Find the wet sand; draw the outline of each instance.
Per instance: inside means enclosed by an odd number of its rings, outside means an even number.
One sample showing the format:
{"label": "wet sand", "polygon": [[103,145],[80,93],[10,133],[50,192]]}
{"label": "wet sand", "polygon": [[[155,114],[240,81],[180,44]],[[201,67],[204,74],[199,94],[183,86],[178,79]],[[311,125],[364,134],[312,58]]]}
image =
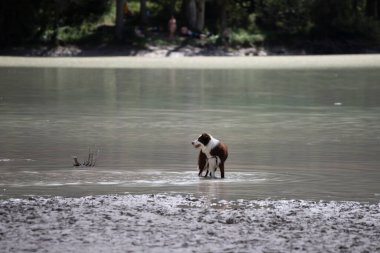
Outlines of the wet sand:
{"label": "wet sand", "polygon": [[116,57],[22,57],[0,57],[0,67],[44,67],[87,68],[158,68],[197,69],[294,69],[300,69],[304,68],[313,69],[344,68],[360,68],[367,67],[380,68],[380,55],[377,54],[373,55],[340,55],[318,56],[277,56],[255,57]]}
{"label": "wet sand", "polygon": [[74,198],[54,197],[50,198],[34,197],[4,200],[0,201],[0,252],[7,252],[380,252],[380,204],[369,204],[354,202],[317,202],[297,200],[260,200],[248,201],[242,200],[230,201],[211,199],[189,195],[185,196],[165,194],[153,195],[132,195],[128,194]]}

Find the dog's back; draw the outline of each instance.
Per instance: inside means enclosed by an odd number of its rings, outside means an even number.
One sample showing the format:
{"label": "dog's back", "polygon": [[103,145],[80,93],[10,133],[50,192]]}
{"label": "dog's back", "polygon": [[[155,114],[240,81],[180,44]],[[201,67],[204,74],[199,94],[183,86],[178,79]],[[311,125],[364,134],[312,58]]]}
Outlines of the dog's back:
{"label": "dog's back", "polygon": [[224,163],[228,157],[228,149],[227,145],[221,142],[216,147],[212,149],[210,153],[212,156],[216,156],[220,158],[222,163]]}

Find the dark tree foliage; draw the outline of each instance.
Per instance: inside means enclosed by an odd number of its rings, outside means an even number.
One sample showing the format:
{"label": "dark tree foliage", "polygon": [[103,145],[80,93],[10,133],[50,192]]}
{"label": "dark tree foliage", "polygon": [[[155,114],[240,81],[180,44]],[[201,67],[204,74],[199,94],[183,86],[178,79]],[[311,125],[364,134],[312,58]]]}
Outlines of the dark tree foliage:
{"label": "dark tree foliage", "polygon": [[[157,0],[153,1],[145,0],[128,0],[142,5],[142,10],[135,20],[125,24],[132,26],[159,26],[165,28],[170,17],[174,14],[179,25],[188,25],[194,23],[197,30],[207,29],[213,33],[222,33],[226,28],[237,29],[243,29],[250,33],[270,34],[295,37],[299,36],[320,39],[359,40],[380,41],[380,0]],[[0,0],[0,45],[5,46],[31,43],[56,42],[59,29],[63,27],[74,27],[79,26],[84,22],[94,22],[104,13],[116,4],[116,0]],[[194,6],[206,7],[202,10],[194,9]],[[145,16],[147,8],[149,8],[149,18]],[[129,31],[134,29],[121,29]]]}
{"label": "dark tree foliage", "polygon": [[0,40],[0,44],[12,44],[10,43],[29,41],[37,33],[40,28],[39,22],[35,22],[39,19],[37,9],[41,8],[42,1],[36,1],[33,5],[32,1],[24,0],[15,1],[9,0],[2,0],[0,3],[0,29],[1,35]]}
{"label": "dark tree foliage", "polygon": [[257,2],[259,1],[251,0],[250,1],[244,0],[234,0],[232,1],[241,7],[241,8],[246,10],[248,13],[252,13],[256,11]]}
{"label": "dark tree foliage", "polygon": [[111,0],[0,0],[0,30],[1,34],[0,41],[0,45],[12,45],[29,42],[49,42],[56,39],[56,35],[58,27],[67,26],[76,26],[86,21],[94,21],[110,7]]}
{"label": "dark tree foliage", "polygon": [[376,7],[380,4],[380,0],[342,0],[338,1],[330,0],[314,0],[311,9],[310,21],[313,25],[313,30],[311,31],[315,36],[333,39],[353,39],[357,38],[362,39],[379,39],[380,33],[380,25],[378,12],[376,8],[369,14],[367,10],[372,6]]}
{"label": "dark tree foliage", "polygon": [[300,34],[305,33],[308,31],[310,24],[310,19],[311,2],[313,1],[307,0],[285,0],[281,1],[265,0],[261,0],[258,9],[258,21],[262,27],[268,30],[289,34]]}

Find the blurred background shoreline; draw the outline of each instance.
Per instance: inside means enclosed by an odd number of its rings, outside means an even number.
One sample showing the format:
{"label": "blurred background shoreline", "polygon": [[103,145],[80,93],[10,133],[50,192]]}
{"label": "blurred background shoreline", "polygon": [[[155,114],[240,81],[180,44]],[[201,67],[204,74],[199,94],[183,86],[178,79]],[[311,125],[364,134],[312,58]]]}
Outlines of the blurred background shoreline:
{"label": "blurred background shoreline", "polygon": [[190,69],[286,69],[295,69],[314,68],[318,69],[339,68],[376,68],[380,67],[380,54],[372,54],[370,55],[335,55],[303,56],[281,56],[259,57],[164,57],[160,56],[154,57],[117,57],[113,56],[105,57],[30,57],[8,56],[0,56],[0,67],[52,67],[87,68],[129,68],[133,69],[137,68]]}

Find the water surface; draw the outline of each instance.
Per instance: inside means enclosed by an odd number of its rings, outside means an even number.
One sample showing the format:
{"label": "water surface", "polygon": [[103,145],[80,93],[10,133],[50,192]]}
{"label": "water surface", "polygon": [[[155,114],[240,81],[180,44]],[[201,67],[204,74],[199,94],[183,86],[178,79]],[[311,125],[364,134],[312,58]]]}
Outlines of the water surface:
{"label": "water surface", "polygon": [[[345,200],[380,201],[380,127],[380,102],[379,69],[370,68],[350,69],[255,70],[249,69],[214,70],[168,69],[86,69],[64,68],[0,68],[0,193],[2,197],[21,196],[32,194],[74,196],[115,193],[155,193],[160,192],[197,193],[228,199],[260,199],[267,198],[280,199]],[[196,167],[197,152],[189,143],[203,131],[208,132],[227,143],[230,149],[230,156],[226,164],[226,180],[198,179]],[[89,148],[101,151],[96,166],[92,168],[72,168],[72,156],[77,155],[82,162],[86,157]]]}

